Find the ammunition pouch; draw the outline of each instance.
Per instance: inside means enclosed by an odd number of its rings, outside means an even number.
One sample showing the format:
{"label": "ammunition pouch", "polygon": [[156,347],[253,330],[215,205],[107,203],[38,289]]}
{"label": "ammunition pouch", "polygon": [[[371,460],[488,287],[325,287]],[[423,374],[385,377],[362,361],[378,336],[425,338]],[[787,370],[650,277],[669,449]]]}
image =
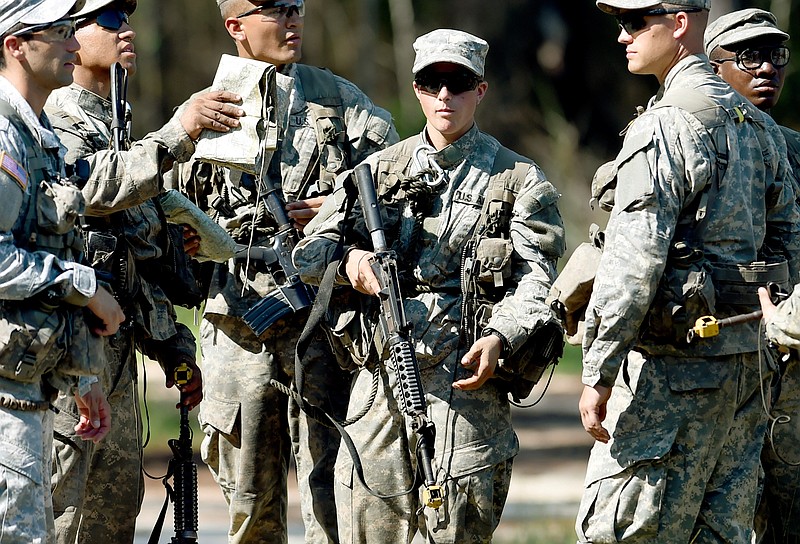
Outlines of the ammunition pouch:
{"label": "ammunition pouch", "polygon": [[474,265],[476,272],[476,278],[479,283],[488,283],[495,287],[502,286],[511,273],[511,268],[510,264],[513,251],[513,245],[510,239],[484,237],[479,240],[475,252],[475,261]]}
{"label": "ammunition pouch", "polygon": [[52,309],[18,302],[4,301],[0,306],[0,377],[26,383],[38,383],[43,375],[53,369],[64,355],[66,348],[64,344],[66,321],[60,313]]}
{"label": "ammunition pouch", "polygon": [[376,335],[380,336],[377,327],[377,306],[373,303],[372,298],[353,293],[348,287],[335,289],[329,306],[324,318],[326,325],[323,329],[328,337],[329,343],[340,367],[346,370],[353,370],[367,365],[372,356],[373,360],[376,352]]}
{"label": "ammunition pouch", "polygon": [[640,336],[643,341],[659,344],[685,344],[685,331],[692,327],[698,317],[715,314],[717,301],[711,265],[701,250],[695,249],[682,242],[677,242],[670,248],[666,269],[660,281],[653,301],[641,329]]}
{"label": "ammunition pouch", "polygon": [[523,345],[507,358],[499,362],[495,370],[495,376],[501,380],[498,384],[499,388],[509,394],[515,402],[519,402],[530,395],[531,391],[540,380],[548,367],[556,365],[563,354],[564,342],[564,330],[557,321],[550,321],[536,328]]}

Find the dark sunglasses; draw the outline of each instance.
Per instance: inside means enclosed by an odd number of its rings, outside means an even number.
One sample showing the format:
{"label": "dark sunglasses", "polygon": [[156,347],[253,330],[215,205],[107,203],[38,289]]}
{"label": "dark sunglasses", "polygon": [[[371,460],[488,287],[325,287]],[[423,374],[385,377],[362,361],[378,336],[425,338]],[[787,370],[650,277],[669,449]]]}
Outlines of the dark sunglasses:
{"label": "dark sunglasses", "polygon": [[259,13],[264,17],[273,20],[277,20],[283,18],[291,18],[295,13],[300,17],[305,17],[305,4],[304,0],[279,0],[258,6],[253,9],[236,16],[236,19]]}
{"label": "dark sunglasses", "polygon": [[481,80],[477,75],[465,70],[458,70],[460,71],[450,72],[422,71],[416,75],[414,81],[418,88],[426,93],[438,95],[442,88],[446,87],[448,91],[454,94],[459,94],[476,89]]}
{"label": "dark sunglasses", "polygon": [[664,8],[649,10],[637,10],[621,13],[615,17],[620,28],[624,30],[630,36],[646,27],[647,23],[644,18],[648,16],[657,16],[671,14],[676,14],[681,12],[688,13],[702,12],[702,8],[685,8],[681,9],[675,8],[668,9]]}
{"label": "dark sunglasses", "polygon": [[790,56],[790,50],[784,46],[775,46],[753,49],[745,49],[736,53],[735,57],[716,59],[712,61],[719,64],[726,62],[735,61],[740,69],[744,71],[759,69],[764,62],[769,62],[776,68],[782,68],[789,64]]}
{"label": "dark sunglasses", "polygon": [[54,37],[58,41],[67,41],[75,35],[76,28],[74,20],[68,19],[63,19],[50,23],[42,24],[25,27],[13,33],[12,36],[23,36],[46,32]]}
{"label": "dark sunglasses", "polygon": [[81,18],[77,20],[77,24],[81,25],[92,22],[96,22],[101,27],[108,30],[119,30],[123,24],[129,22],[129,15],[125,12],[119,9],[113,8],[109,8],[95,13],[91,17]]}

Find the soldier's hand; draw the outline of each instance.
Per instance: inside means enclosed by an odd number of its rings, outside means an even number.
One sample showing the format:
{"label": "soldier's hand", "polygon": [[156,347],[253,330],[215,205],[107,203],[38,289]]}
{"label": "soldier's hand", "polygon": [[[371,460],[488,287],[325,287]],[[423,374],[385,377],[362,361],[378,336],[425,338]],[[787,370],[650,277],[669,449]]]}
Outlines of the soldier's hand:
{"label": "soldier's hand", "polygon": [[493,376],[500,355],[502,351],[502,342],[500,338],[495,335],[490,335],[478,339],[461,359],[461,365],[465,368],[473,372],[472,376],[466,379],[458,380],[452,384],[453,388],[461,390],[475,390],[481,387],[487,380]]}
{"label": "soldier's hand", "polygon": [[370,295],[377,295],[380,291],[380,284],[371,267],[371,263],[374,253],[358,249],[353,249],[346,254],[345,269],[348,278],[353,288],[362,293]]}
{"label": "soldier's hand", "polygon": [[178,384],[177,387],[180,391],[180,402],[175,406],[179,409],[181,405],[187,406],[190,410],[199,405],[203,398],[203,392],[202,373],[195,361],[187,358],[176,361],[175,367],[166,369],[166,379],[165,384],[167,388],[175,387],[174,371],[181,363],[185,363],[191,371],[191,378],[184,384]]}
{"label": "soldier's hand", "polygon": [[762,318],[765,323],[772,321],[777,310],[777,306],[772,303],[769,293],[765,287],[759,287],[758,290],[759,301],[761,305],[763,315]]}
{"label": "soldier's hand", "polygon": [[200,249],[201,238],[196,230],[187,224],[182,224],[182,231],[184,247],[184,250],[187,255],[194,257]]}
{"label": "soldier's hand", "polygon": [[91,385],[91,390],[82,397],[77,393],[74,395],[80,416],[79,422],[74,428],[78,436],[84,440],[90,440],[96,443],[103,439],[110,430],[111,420],[111,408],[98,382]]}
{"label": "soldier's hand", "polygon": [[321,196],[308,199],[291,202],[286,204],[286,208],[288,215],[294,222],[293,226],[302,233],[304,228],[319,212],[320,208],[324,202],[326,197]]}
{"label": "soldier's hand", "polygon": [[239,118],[245,115],[244,110],[234,104],[241,103],[241,96],[227,91],[211,91],[196,96],[188,105],[180,117],[180,122],[184,129],[192,140],[196,140],[203,129],[209,129],[219,132],[227,132],[240,125]]}
{"label": "soldier's hand", "polygon": [[93,314],[99,318],[100,324],[92,326],[92,332],[101,336],[107,336],[115,334],[126,318],[121,308],[116,300],[106,289],[98,285],[96,293],[89,301],[87,307]]}
{"label": "soldier's hand", "polygon": [[600,424],[605,420],[607,412],[607,402],[611,395],[612,388],[599,385],[593,387],[585,386],[579,402],[579,410],[584,428],[595,440],[606,444],[610,439],[610,433]]}

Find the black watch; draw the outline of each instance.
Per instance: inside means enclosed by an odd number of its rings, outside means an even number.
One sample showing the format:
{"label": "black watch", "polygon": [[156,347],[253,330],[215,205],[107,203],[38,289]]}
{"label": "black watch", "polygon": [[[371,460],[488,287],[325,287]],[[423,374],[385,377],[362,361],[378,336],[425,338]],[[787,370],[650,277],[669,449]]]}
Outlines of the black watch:
{"label": "black watch", "polygon": [[511,346],[509,341],[503,334],[496,330],[489,328],[485,328],[481,336],[484,337],[488,336],[493,335],[497,337],[501,340],[501,352],[499,358],[503,359],[507,357],[511,354]]}

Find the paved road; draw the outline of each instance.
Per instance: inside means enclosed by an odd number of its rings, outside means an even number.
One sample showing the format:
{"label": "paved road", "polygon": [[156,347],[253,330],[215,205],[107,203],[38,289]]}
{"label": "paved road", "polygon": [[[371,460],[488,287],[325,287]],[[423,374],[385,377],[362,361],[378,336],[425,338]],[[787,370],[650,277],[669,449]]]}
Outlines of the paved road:
{"label": "paved road", "polygon": [[[521,450],[515,462],[508,502],[497,535],[521,521],[545,517],[574,518],[580,498],[585,466],[592,440],[582,429],[577,411],[577,405],[581,387],[579,376],[557,375],[543,400],[536,407],[525,409],[513,409],[515,428],[520,440]],[[223,497],[204,465],[199,462],[199,544],[225,544],[228,518]],[[160,481],[148,481],[142,513],[138,519],[136,544],[146,544],[165,498],[165,490]],[[296,487],[292,485],[289,490],[290,544],[303,544],[303,533]],[[159,543],[169,544],[173,534],[173,513],[170,505]],[[158,472],[159,467],[153,467],[153,471]],[[534,390],[533,399],[538,396]]]}

